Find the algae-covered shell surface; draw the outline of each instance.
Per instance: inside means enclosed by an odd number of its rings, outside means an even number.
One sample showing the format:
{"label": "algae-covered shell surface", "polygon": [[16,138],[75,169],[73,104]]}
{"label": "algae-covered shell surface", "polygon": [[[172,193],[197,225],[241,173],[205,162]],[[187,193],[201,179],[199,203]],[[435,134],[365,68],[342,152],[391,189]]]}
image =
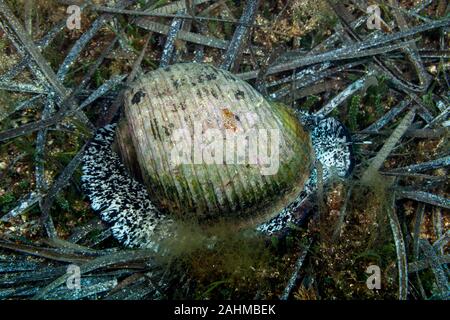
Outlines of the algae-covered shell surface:
{"label": "algae-covered shell surface", "polygon": [[255,224],[269,218],[297,196],[310,173],[313,153],[309,135],[290,111],[283,106],[270,103],[250,85],[226,71],[204,64],[187,63],[174,65],[147,73],[138,78],[125,94],[124,116],[117,129],[116,146],[124,163],[132,175],[145,183],[152,199],[158,207],[180,217],[213,218],[238,218],[246,224]]}

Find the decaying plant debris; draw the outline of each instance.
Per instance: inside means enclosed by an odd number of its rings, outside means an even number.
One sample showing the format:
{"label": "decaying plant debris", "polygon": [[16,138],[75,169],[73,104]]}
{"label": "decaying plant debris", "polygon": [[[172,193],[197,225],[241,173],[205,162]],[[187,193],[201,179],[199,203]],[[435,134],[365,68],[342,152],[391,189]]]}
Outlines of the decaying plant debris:
{"label": "decaying plant debris", "polygon": [[[450,298],[449,275],[449,217],[448,168],[450,161],[448,134],[450,97],[449,62],[449,6],[446,0],[405,1],[397,0],[378,1],[288,0],[259,1],[207,0],[180,1],[122,0],[112,1],[0,0],[0,299],[165,299],[169,298],[300,299],[444,299]],[[80,159],[96,128],[109,123],[120,110],[123,90],[139,73],[177,62],[189,61],[212,63],[233,72],[272,99],[312,113],[336,116],[352,130],[357,161],[356,169],[350,178],[318,191],[312,207],[315,214],[303,228],[294,227],[289,236],[264,243],[232,235],[223,228],[214,231],[220,236],[215,250],[205,250],[202,246],[178,247],[178,253],[170,257],[159,257],[147,250],[124,250],[112,239],[110,231],[91,211],[80,189]],[[82,11],[81,30],[68,30],[66,7],[77,3]],[[366,268],[371,265],[378,265],[382,271],[381,290],[368,290]],[[66,269],[71,263],[80,267],[81,290],[68,290],[65,284],[70,275]],[[367,6],[376,4],[381,10],[380,30],[367,28]],[[186,236],[195,238],[196,230],[186,225]]]}

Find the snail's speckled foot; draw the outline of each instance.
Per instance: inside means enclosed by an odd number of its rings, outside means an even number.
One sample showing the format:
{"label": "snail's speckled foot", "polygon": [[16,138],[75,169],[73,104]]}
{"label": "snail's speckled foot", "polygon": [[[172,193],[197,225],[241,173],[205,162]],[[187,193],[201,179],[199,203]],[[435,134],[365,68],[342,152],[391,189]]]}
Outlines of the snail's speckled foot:
{"label": "snail's speckled foot", "polygon": [[[321,165],[323,181],[325,183],[334,175],[342,178],[346,177],[352,172],[354,165],[354,158],[353,154],[351,136],[348,130],[341,122],[334,118],[327,118],[301,113],[299,118],[303,125],[310,130],[312,143],[315,154],[316,160]],[[258,226],[256,230],[269,235],[279,233],[287,229],[291,225],[299,225],[303,223],[308,213],[306,204],[309,197],[317,189],[317,165],[312,171],[308,180],[303,190],[294,201],[288,205],[277,215],[269,221]]]}
{"label": "snail's speckled foot", "polygon": [[111,229],[114,237],[126,246],[133,247],[158,248],[158,238],[167,236],[173,222],[170,218],[160,213],[150,200],[146,188],[129,176],[118,155],[110,149],[114,139],[115,125],[108,125],[98,130],[93,140],[87,149],[83,157],[83,167],[82,186],[90,201],[93,209],[98,212],[103,220],[111,225]]}

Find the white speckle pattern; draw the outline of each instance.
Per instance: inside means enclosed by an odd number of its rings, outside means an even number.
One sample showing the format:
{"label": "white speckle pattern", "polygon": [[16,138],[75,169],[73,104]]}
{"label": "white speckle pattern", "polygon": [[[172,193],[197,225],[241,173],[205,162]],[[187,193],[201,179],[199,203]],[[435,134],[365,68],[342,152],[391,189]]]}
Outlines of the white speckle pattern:
{"label": "white speckle pattern", "polygon": [[[337,120],[333,118],[326,118],[301,114],[299,117],[302,124],[310,130],[312,143],[317,161],[321,163],[323,174],[323,182],[326,183],[333,174],[343,178],[349,175],[353,168],[354,164],[353,153],[351,143],[351,136],[345,127]],[[301,211],[298,215],[299,208],[307,201],[309,196],[317,189],[317,170],[314,168],[302,191],[295,200],[288,205],[276,216],[269,221],[258,226],[256,230],[269,235],[286,230],[290,224],[298,225],[305,216]]]}
{"label": "white speckle pattern", "polygon": [[158,244],[161,239],[170,236],[173,220],[159,212],[150,200],[146,189],[129,175],[116,153],[112,151],[111,145],[114,139],[115,125],[108,125],[98,130],[93,140],[83,156],[83,172],[82,181],[83,189],[89,198],[93,209],[100,213],[101,219],[110,224],[113,236],[127,247],[136,247],[158,249]]}
{"label": "white speckle pattern", "polygon": [[[168,236],[173,236],[174,222],[170,217],[160,212],[152,203],[145,187],[131,177],[127,172],[116,153],[111,148],[114,139],[115,125],[109,125],[99,130],[83,157],[83,189],[90,199],[92,208],[99,213],[104,221],[111,224],[111,229],[114,237],[126,246],[131,247],[152,248],[158,251],[159,241]],[[337,120],[333,118],[326,118],[301,114],[299,119],[310,131],[316,158],[322,165],[324,183],[334,174],[340,177],[346,177],[351,171],[353,167],[353,157],[351,145],[351,138],[346,128]],[[317,180],[317,172],[314,168],[303,190],[293,202],[289,204],[275,217],[269,221],[256,227],[258,231],[270,235],[287,229],[290,224],[296,224],[300,222],[297,212],[302,205],[316,189]]]}

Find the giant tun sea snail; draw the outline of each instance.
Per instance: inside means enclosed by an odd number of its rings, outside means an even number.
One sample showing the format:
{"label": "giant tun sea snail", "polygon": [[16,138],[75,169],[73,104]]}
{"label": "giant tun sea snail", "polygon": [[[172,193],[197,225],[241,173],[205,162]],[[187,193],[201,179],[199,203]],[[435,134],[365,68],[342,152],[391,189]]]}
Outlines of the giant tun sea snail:
{"label": "giant tun sea snail", "polygon": [[224,219],[236,229],[253,228],[262,233],[271,234],[287,229],[289,223],[296,223],[296,210],[316,188],[317,164],[322,168],[323,181],[327,181],[332,174],[342,177],[349,175],[353,165],[350,137],[344,126],[335,119],[295,113],[285,106],[269,102],[249,84],[226,71],[205,64],[183,63],[152,71],[138,78],[125,94],[124,114],[118,123],[99,129],[83,158],[83,187],[91,202],[93,209],[99,212],[102,219],[110,224],[114,237],[128,247],[158,248],[158,241],[173,235],[175,222],[187,218],[193,218],[204,228]]}

